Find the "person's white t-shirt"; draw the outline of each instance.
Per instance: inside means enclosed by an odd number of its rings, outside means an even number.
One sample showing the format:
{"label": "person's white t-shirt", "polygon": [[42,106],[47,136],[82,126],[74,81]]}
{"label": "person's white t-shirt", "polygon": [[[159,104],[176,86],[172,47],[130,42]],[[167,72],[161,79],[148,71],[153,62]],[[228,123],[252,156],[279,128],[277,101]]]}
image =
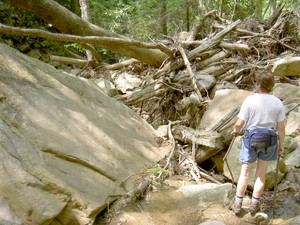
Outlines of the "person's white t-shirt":
{"label": "person's white t-shirt", "polygon": [[244,128],[246,129],[259,128],[257,127],[263,128],[267,128],[271,129],[272,128],[276,129],[277,122],[282,122],[286,118],[283,105],[280,99],[270,94],[264,93],[255,93],[252,95],[247,97],[242,104],[238,117],[246,122]]}

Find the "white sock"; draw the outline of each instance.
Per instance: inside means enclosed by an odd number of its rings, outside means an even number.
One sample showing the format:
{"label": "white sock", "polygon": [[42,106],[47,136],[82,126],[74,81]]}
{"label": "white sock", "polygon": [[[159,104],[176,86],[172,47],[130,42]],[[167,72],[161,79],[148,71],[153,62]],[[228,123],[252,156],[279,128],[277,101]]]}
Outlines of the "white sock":
{"label": "white sock", "polygon": [[243,197],[236,196],[235,199],[236,202],[241,203],[243,202]]}
{"label": "white sock", "polygon": [[259,198],[253,197],[252,198],[252,203],[255,204],[259,204]]}

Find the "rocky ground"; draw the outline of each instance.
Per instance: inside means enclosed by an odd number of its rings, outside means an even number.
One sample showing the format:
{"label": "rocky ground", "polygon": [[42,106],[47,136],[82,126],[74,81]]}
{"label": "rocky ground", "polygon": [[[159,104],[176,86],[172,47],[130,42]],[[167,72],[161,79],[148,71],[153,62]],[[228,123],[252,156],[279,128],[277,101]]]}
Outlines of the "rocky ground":
{"label": "rocky ground", "polygon": [[[274,200],[274,191],[267,191],[263,194],[262,201],[262,211],[268,215],[268,221],[259,221],[252,216],[247,212],[250,201],[249,197],[245,198],[243,206],[243,212],[240,216],[236,217],[229,208],[229,202],[233,195],[229,196],[227,201],[221,201],[211,202],[204,207],[199,204],[198,198],[186,198],[178,189],[180,186],[193,184],[181,176],[167,179],[162,187],[155,191],[150,192],[142,199],[126,206],[120,210],[114,212],[115,204],[99,218],[97,225],[116,225],[114,224],[134,225],[197,225],[207,221],[218,221],[228,225],[255,224],[285,224],[285,221],[300,215],[300,197],[299,192],[296,192],[287,190],[277,193]],[[288,224],[296,224],[296,221]]]}

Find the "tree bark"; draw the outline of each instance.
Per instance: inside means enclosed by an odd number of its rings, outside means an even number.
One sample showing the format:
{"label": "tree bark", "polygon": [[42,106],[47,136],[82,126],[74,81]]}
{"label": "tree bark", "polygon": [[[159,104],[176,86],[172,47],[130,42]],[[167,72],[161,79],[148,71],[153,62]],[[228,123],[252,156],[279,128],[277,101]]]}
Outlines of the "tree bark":
{"label": "tree bark", "polygon": [[66,64],[70,64],[75,65],[81,67],[82,67],[86,66],[89,62],[88,60],[82,59],[78,59],[66,57],[51,55],[50,58],[51,60]]}
{"label": "tree bark", "polygon": [[[81,11],[81,15],[82,19],[88,22],[90,22],[90,19],[88,11],[88,5],[87,0],[79,0],[80,7]],[[86,54],[88,61],[92,61],[93,55],[91,51],[87,49],[86,50]]]}
{"label": "tree bark", "polygon": [[157,2],[159,5],[159,20],[160,30],[163,35],[168,35],[168,31],[167,27],[168,21],[167,9],[167,5],[166,0],[157,0]]}
{"label": "tree bark", "polygon": [[[27,36],[38,37],[56,41],[71,42],[76,42],[85,45],[88,43],[103,47],[103,48],[112,49],[118,51],[118,46],[124,46],[126,45],[128,49],[137,48],[146,50],[150,51],[151,50],[158,49],[166,55],[172,56],[172,51],[168,48],[161,44],[153,44],[140,42],[128,39],[117,38],[111,37],[86,36],[85,37],[81,36],[53,33],[42,30],[36,29],[29,29],[19,28],[7,26],[0,24],[0,33],[13,35],[20,36]],[[146,52],[143,53],[146,54]]]}
{"label": "tree bark", "polygon": [[[95,36],[110,37],[121,38],[125,40],[129,41],[129,39],[104,29],[100,27],[85,21],[59,4],[52,0],[28,0],[24,1],[16,0],[3,0],[6,2],[17,7],[30,12],[34,14],[48,23],[53,25],[56,28],[62,32],[68,34],[74,34],[82,36]],[[156,66],[157,67],[161,66],[162,62],[167,58],[166,54],[156,49],[144,49],[143,47],[129,46],[125,43],[118,43],[118,45],[109,45],[104,47],[111,51],[117,52],[130,57],[135,58],[150,65]]]}

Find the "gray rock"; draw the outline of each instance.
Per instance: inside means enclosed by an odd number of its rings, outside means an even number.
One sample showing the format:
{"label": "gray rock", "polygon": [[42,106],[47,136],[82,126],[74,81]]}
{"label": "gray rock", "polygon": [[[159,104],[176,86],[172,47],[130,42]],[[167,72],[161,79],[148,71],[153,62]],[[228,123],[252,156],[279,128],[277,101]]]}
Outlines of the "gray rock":
{"label": "gray rock", "polygon": [[300,76],[300,57],[293,57],[290,56],[283,58],[275,62],[273,66],[272,71],[274,75],[285,76]]}
{"label": "gray rock", "polygon": [[110,97],[112,97],[118,94],[118,92],[114,85],[108,80],[107,79],[99,78],[101,79],[97,79],[94,81],[104,92],[105,93]]}
{"label": "gray rock", "polygon": [[198,225],[202,225],[227,225],[223,223],[218,221],[205,221],[205,222]]}
{"label": "gray rock", "polygon": [[197,198],[198,200],[198,205],[202,207],[208,206],[210,204],[214,202],[224,202],[228,201],[228,197],[231,195],[233,188],[232,190],[232,185],[228,183],[224,184],[206,183],[202,183],[204,184],[190,185],[180,187],[178,191],[182,192],[185,197],[192,197],[193,199]]}
{"label": "gray rock", "polygon": [[0,117],[0,195],[5,200],[5,204],[0,205],[0,211],[9,206],[10,212],[14,212],[19,218],[10,220],[19,224],[19,219],[24,223],[37,224],[54,224],[59,221],[64,224],[92,224],[95,218],[106,206],[108,202],[113,200],[112,196],[123,194],[125,190],[119,186],[126,177],[136,173],[157,159],[158,150],[153,129],[144,121],[126,106],[104,95],[96,84],[59,71],[49,65],[32,58],[28,57],[5,45],[0,44]]}
{"label": "gray rock", "polygon": [[300,90],[299,86],[293,85],[294,84],[284,83],[276,83],[272,92],[274,95],[282,100],[292,99],[299,98],[300,96]]}
{"label": "gray rock", "polygon": [[287,220],[283,222],[279,224],[281,225],[296,225],[300,224],[300,215],[298,216],[297,216],[288,220]]}

